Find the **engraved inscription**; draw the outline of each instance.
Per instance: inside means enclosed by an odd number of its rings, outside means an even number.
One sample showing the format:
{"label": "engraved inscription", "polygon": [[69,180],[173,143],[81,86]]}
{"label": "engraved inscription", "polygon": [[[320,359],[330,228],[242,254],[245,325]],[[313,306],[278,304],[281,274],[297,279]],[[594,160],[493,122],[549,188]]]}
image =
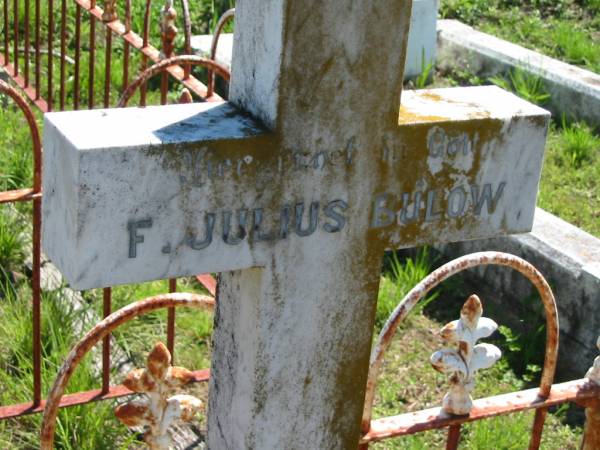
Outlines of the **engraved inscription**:
{"label": "engraved inscription", "polygon": [[139,229],[150,228],[152,227],[152,221],[151,217],[146,219],[129,221],[127,225],[129,236],[129,250],[128,254],[129,258],[136,258],[137,254],[137,245],[144,242],[144,236],[137,233]]}
{"label": "engraved inscription", "polygon": [[[266,214],[263,208],[228,210],[204,213],[200,229],[188,230],[186,236],[184,244],[190,248],[198,251],[206,249],[213,243],[215,238],[220,238],[227,245],[236,246],[247,240],[253,243],[257,242],[272,241],[276,239],[286,239],[292,232],[301,237],[307,237],[315,233],[319,227],[329,234],[341,232],[348,220],[344,214],[348,207],[347,201],[341,200],[334,200],[322,206],[317,200],[306,204],[302,202],[285,205],[270,218],[270,229],[266,225]],[[129,235],[129,257],[134,259],[137,255],[136,249],[138,244],[144,243],[144,236],[139,234],[138,230],[142,228],[148,228],[152,226],[152,219],[130,221],[127,227]],[[161,250],[163,254],[168,254],[173,250],[168,242]]]}
{"label": "engraved inscription", "polygon": [[427,148],[428,148],[429,156],[434,158],[451,157],[461,154],[463,155],[467,155],[473,152],[474,145],[477,140],[477,134],[472,142],[468,134],[464,132],[453,136],[449,136],[444,129],[438,126],[434,126],[428,133]]}
{"label": "engraved inscription", "polygon": [[490,215],[494,213],[503,196],[506,183],[501,181],[495,188],[491,183],[487,183],[482,186],[472,185],[467,188],[461,187],[455,187],[446,194],[442,190],[432,189],[425,192],[421,191],[407,192],[403,193],[399,196],[391,193],[383,193],[376,196],[373,202],[371,228],[381,228],[393,225],[406,225],[418,221],[428,223],[438,221],[445,217],[452,218],[459,218],[471,213],[477,217],[483,213]]}
{"label": "engraved inscription", "polygon": [[202,187],[211,182],[222,180],[226,177],[240,178],[245,175],[264,175],[275,172],[282,173],[289,171],[296,171],[300,172],[329,170],[342,170],[353,165],[356,153],[355,138],[350,138],[344,147],[336,150],[321,149],[316,151],[293,150],[278,157],[275,165],[265,164],[251,155],[246,155],[236,158],[225,157],[218,151],[207,146],[197,149],[186,149],[176,156],[169,154],[163,155],[162,166],[166,169],[175,169],[182,184],[194,187]]}

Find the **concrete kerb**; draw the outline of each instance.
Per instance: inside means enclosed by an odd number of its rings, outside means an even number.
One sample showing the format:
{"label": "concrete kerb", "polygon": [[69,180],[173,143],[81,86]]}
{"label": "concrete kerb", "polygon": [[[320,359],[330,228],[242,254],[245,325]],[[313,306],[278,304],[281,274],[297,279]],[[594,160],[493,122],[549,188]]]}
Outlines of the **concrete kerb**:
{"label": "concrete kerb", "polygon": [[439,20],[437,25],[438,35],[438,67],[449,69],[453,67],[466,68],[478,76],[487,77],[507,72],[512,69],[518,68],[542,79],[551,97],[548,104],[543,106],[551,111],[557,118],[564,114],[568,117],[584,121],[596,128],[600,128],[600,75],[563,62],[476,30],[456,20]]}

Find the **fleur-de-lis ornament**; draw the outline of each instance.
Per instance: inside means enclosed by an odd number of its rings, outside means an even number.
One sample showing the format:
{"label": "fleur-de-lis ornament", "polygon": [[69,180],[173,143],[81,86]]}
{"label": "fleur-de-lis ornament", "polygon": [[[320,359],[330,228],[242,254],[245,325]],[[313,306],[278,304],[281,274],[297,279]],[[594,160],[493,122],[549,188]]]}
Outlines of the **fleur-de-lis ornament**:
{"label": "fleur-de-lis ornament", "polygon": [[462,307],[460,319],[449,323],[441,329],[440,334],[445,343],[456,346],[452,348],[445,348],[432,354],[430,361],[434,368],[440,372],[450,375],[450,389],[443,399],[442,410],[450,414],[461,415],[469,414],[473,405],[471,395],[475,385],[474,374],[479,370],[491,367],[501,356],[501,352],[496,346],[489,344],[476,344],[477,340],[490,336],[498,327],[494,321],[488,318],[482,317],[482,305],[480,299],[475,295],[471,295]]}
{"label": "fleur-de-lis ornament", "polygon": [[171,366],[171,354],[163,343],[158,342],[148,356],[146,369],[136,369],[130,372],[123,383],[130,390],[144,395],[143,400],[135,400],[118,406],[115,411],[116,417],[125,425],[129,427],[146,427],[144,439],[150,449],[155,450],[169,450],[171,443],[171,439],[167,429],[176,421],[190,421],[201,411],[202,401],[190,395],[170,395],[194,379],[192,372],[182,367]]}
{"label": "fleur-de-lis ornament", "polygon": [[[600,356],[599,356],[595,358],[593,365],[588,371],[586,374],[586,378],[587,378],[591,381],[599,385],[600,385]],[[597,344],[598,349],[600,350],[600,337],[599,337],[596,344]]]}

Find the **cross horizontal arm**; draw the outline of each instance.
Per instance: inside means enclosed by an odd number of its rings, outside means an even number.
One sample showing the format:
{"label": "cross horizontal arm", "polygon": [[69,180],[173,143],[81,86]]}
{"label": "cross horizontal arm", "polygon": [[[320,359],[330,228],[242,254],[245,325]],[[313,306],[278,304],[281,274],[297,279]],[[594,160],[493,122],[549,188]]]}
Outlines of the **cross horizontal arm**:
{"label": "cross horizontal arm", "polygon": [[[376,153],[362,151],[352,138],[338,148],[279,148],[279,137],[228,104],[200,104],[77,113],[56,113],[47,115],[45,143],[45,214],[56,208],[66,208],[66,215],[48,215],[44,223],[44,247],[75,287],[86,288],[264,265],[272,246],[299,239],[323,240],[324,244],[343,239],[348,228],[366,228],[370,243],[394,248],[528,231],[531,226],[538,176],[541,164],[548,114],[499,89],[487,88],[406,92],[397,128],[375,144]],[[361,187],[344,179],[366,164],[375,164],[379,171],[372,186]],[[328,186],[316,187],[324,179]]]}

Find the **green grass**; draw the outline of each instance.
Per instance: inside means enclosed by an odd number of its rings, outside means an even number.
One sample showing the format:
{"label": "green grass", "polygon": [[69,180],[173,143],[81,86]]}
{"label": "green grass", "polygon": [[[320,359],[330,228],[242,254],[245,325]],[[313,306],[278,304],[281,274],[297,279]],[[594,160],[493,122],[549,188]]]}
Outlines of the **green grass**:
{"label": "green grass", "polygon": [[575,64],[596,72],[600,72],[600,9],[598,0],[527,0],[523,1],[509,0],[441,0],[440,13],[443,18],[458,19],[483,31],[562,60],[568,63]]}
{"label": "green grass", "polygon": [[600,137],[592,133],[585,125],[579,124],[570,125],[562,131],[558,125],[553,124],[550,130],[547,144],[538,200],[538,205],[544,209],[579,227],[600,238]]}
{"label": "green grass", "polygon": [[[31,359],[32,337],[29,299],[31,294],[25,284],[16,289],[17,295],[7,295],[0,305],[0,384],[0,405],[29,401],[32,390],[32,363]],[[65,449],[109,449],[130,439],[124,429],[114,420],[111,401],[83,406],[62,409],[57,420],[56,448]],[[44,294],[42,304],[43,391],[47,392],[56,374],[66,355],[78,337],[73,334],[77,322],[81,320],[81,312],[76,310],[57,295]],[[30,449],[39,448],[39,429],[41,422],[41,415],[38,414],[0,422],[0,448]],[[91,358],[86,358],[75,372],[69,385],[68,393],[97,387],[99,383],[99,372]],[[5,289],[8,294],[12,291]]]}

